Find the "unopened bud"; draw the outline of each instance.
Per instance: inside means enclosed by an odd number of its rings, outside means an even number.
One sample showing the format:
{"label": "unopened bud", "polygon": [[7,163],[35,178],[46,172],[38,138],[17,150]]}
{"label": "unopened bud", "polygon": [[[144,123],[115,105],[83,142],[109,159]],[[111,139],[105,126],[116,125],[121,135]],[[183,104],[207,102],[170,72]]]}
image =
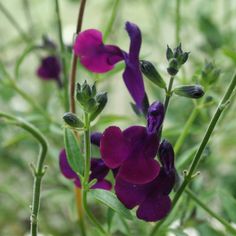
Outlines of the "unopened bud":
{"label": "unopened bud", "polygon": [[68,112],[63,115],[63,119],[65,122],[67,124],[72,127],[76,128],[80,128],[84,127],[84,125],[82,121],[76,116],[76,114],[69,112]]}
{"label": "unopened bud", "polygon": [[177,87],[174,89],[174,93],[180,96],[184,96],[185,97],[197,99],[202,97],[204,95],[204,91],[202,87],[199,85],[188,85],[184,86]]}
{"label": "unopened bud", "polygon": [[141,66],[141,70],[145,76],[155,84],[161,88],[166,88],[166,84],[159,73],[158,72],[152,63],[148,61],[142,60],[140,62]]}

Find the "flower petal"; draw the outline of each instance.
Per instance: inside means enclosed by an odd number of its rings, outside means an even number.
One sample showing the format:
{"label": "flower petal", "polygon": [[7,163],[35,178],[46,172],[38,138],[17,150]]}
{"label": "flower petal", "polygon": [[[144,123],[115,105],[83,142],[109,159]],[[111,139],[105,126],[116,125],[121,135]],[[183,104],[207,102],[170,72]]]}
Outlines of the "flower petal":
{"label": "flower petal", "polygon": [[102,33],[99,31],[94,29],[90,29],[82,32],[77,36],[74,46],[74,52],[76,56],[79,56],[81,64],[86,68],[91,71],[97,73],[104,73],[113,69],[115,63],[116,63],[121,60],[123,60],[123,54],[120,48],[116,46],[112,45],[104,45],[102,41]]}
{"label": "flower petal", "polygon": [[112,189],[112,185],[111,182],[110,182],[106,180],[101,180],[99,181],[90,188],[95,189],[99,189],[110,190]]}
{"label": "flower petal", "polygon": [[69,179],[73,179],[77,178],[77,174],[73,171],[69,164],[67,160],[67,158],[66,154],[65,149],[62,149],[59,155],[59,164],[61,172],[65,177]]}
{"label": "flower petal", "polygon": [[134,156],[131,157],[124,161],[119,170],[117,177],[121,178],[126,181],[130,183],[137,184],[144,184],[148,183],[154,179],[158,176],[160,170],[160,166],[158,162],[155,160],[151,158],[147,158],[141,154],[137,153],[133,153]]}
{"label": "flower petal", "polygon": [[104,132],[100,142],[100,148],[101,156],[103,160],[108,167],[113,169],[119,167],[122,163],[123,161],[127,159],[131,151],[131,147],[128,144],[128,143],[124,137],[120,128],[114,126],[110,126],[112,127],[107,128]]}
{"label": "flower petal", "polygon": [[138,108],[142,109],[143,102],[145,95],[145,93],[144,84],[140,67],[139,62],[139,55],[142,39],[140,30],[137,25],[127,22],[126,25],[126,29],[129,35],[130,39],[130,45],[129,54],[124,53],[125,64],[126,64],[125,70],[123,74],[123,78],[126,85]]}
{"label": "flower petal", "polygon": [[109,172],[109,168],[107,167],[102,159],[92,158],[91,161],[91,169],[90,180],[94,179],[103,180],[108,173]]}
{"label": "flower petal", "polygon": [[117,177],[116,180],[115,187],[115,191],[118,198],[128,209],[131,209],[140,204],[143,202],[148,192],[146,191],[145,186],[146,185],[138,185],[129,183],[120,178]]}
{"label": "flower petal", "polygon": [[155,194],[150,194],[141,204],[138,209],[136,213],[138,218],[147,221],[157,221],[162,219],[167,216],[171,209],[171,201],[168,195],[163,196],[158,194],[159,193],[153,193]]}
{"label": "flower petal", "polygon": [[102,135],[102,133],[98,132],[93,132],[90,137],[90,139],[91,143],[99,147],[100,146],[100,142]]}

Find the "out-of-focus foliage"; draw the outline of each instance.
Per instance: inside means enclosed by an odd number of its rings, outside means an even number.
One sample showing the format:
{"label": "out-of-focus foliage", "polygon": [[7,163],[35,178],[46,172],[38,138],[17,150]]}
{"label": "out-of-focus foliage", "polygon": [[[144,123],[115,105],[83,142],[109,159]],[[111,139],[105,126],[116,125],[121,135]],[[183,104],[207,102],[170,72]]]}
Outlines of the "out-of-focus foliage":
{"label": "out-of-focus foliage", "polygon": [[[15,75],[16,66],[23,54],[32,46],[42,44],[42,36],[47,35],[59,46],[54,1],[40,0],[13,0],[1,2],[14,18],[18,27],[25,33],[19,32],[1,11],[0,34],[0,60],[6,68],[8,75],[0,66],[0,110],[21,116],[36,125],[45,135],[49,142],[49,151],[47,159],[48,170],[43,182],[42,201],[40,212],[40,231],[45,235],[63,236],[68,235],[79,235],[76,212],[73,184],[62,177],[59,170],[58,159],[59,152],[63,147],[63,115],[66,111],[62,100],[63,92],[58,90],[57,83],[39,80],[35,72],[43,56],[47,55],[48,51],[35,49],[30,51],[19,66],[18,80]],[[200,106],[187,136],[176,157],[177,166],[180,173],[187,168],[191,161],[192,155],[201,139],[213,113],[236,67],[236,20],[235,16],[236,4],[235,0],[217,0],[213,1],[199,0],[191,1],[181,0],[181,27],[180,38],[184,49],[191,52],[188,61],[181,70],[174,84],[202,84],[206,93],[203,99],[194,103],[191,99],[173,95],[164,128],[164,136],[174,144],[180,135],[186,122],[195,106]],[[168,63],[165,57],[166,45],[177,46],[175,40],[175,1],[137,0],[121,1],[117,8],[113,25],[108,28],[114,0],[89,0],[86,7],[83,28],[97,28],[107,33],[106,43],[115,43],[127,51],[129,44],[128,37],[123,29],[125,21],[133,21],[141,28],[143,37],[141,52],[141,59],[152,61],[163,79],[168,83],[169,77],[166,70]],[[0,120],[0,236],[24,235],[28,234],[32,183],[32,175],[28,165],[36,159],[38,147],[27,133]],[[235,102],[228,106],[211,139],[200,166],[201,173],[190,187],[211,209],[236,225],[236,192],[235,188],[236,142]],[[86,79],[90,82],[97,81],[98,87],[108,92],[108,105],[92,129],[101,132],[109,125],[117,125],[124,127],[133,124],[145,124],[143,120],[137,119],[130,106],[131,99],[122,81],[122,71],[124,66],[121,62],[112,72],[102,75],[95,75],[78,66],[77,82]],[[172,235],[178,236],[191,235],[207,236],[215,235],[219,236],[228,235],[221,224],[212,219],[205,211],[198,207],[188,196],[184,196],[171,222]],[[102,224],[110,226],[115,235],[145,235],[150,225],[136,219],[130,220],[123,219],[117,214],[113,214],[91,197],[91,207]],[[71,48],[80,0],[60,0],[63,29],[63,36],[68,48],[65,56],[70,68]],[[164,93],[150,81],[144,80],[151,102],[158,99],[163,100]],[[91,225],[87,225],[91,235],[97,234]],[[215,67],[206,73],[206,63]],[[92,155],[99,155],[97,148],[93,148]],[[220,76],[212,71],[221,71]],[[162,234],[165,235],[165,227]]]}

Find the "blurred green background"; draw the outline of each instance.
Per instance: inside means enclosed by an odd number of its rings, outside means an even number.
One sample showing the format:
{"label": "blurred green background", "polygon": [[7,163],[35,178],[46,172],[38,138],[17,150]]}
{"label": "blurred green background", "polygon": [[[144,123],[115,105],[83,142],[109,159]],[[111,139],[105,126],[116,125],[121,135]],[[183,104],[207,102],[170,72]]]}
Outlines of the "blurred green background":
{"label": "blurred green background", "polygon": [[[43,181],[42,201],[39,218],[40,230],[44,235],[64,236],[69,235],[79,235],[75,209],[73,184],[61,176],[58,164],[58,154],[63,145],[62,116],[65,111],[62,99],[62,93],[53,81],[41,81],[35,73],[42,57],[49,53],[45,51],[34,51],[26,56],[19,69],[19,78],[16,80],[14,72],[19,59],[29,46],[42,44],[42,36],[47,35],[59,46],[55,6],[55,2],[47,0],[1,0],[0,23],[0,59],[9,74],[16,82],[18,90],[8,82],[8,77],[0,70],[0,110],[23,117],[37,126],[47,138],[50,146],[47,158],[48,171]],[[181,0],[180,11],[180,41],[184,50],[190,52],[190,58],[175,80],[175,85],[199,83],[204,86],[206,94],[200,101],[194,102],[190,99],[174,96],[171,101],[164,127],[164,137],[169,139],[174,145],[195,108],[201,106],[196,113],[191,126],[188,130],[188,135],[179,149],[176,158],[178,170],[180,174],[187,168],[191,160],[191,154],[196,148],[235,70],[236,64],[236,2],[232,0],[216,0],[212,1],[200,0]],[[127,20],[136,23],[142,31],[143,40],[140,58],[152,61],[164,79],[168,82],[167,63],[165,56],[166,45],[173,47],[177,46],[176,37],[176,0],[119,0],[114,13],[114,22],[110,21],[116,0],[88,0],[84,16],[83,29],[95,28],[107,33],[106,42],[119,45],[123,50],[128,50],[129,38],[123,27]],[[33,178],[28,164],[34,162],[37,156],[38,146],[28,134],[17,128],[5,124],[0,120],[0,236],[27,235],[29,228],[29,220]],[[205,152],[199,169],[201,173],[192,184],[191,188],[210,208],[230,222],[236,225],[236,190],[235,186],[236,174],[235,170],[236,164],[236,102],[229,105],[218,125]],[[109,102],[104,111],[92,129],[102,132],[108,125],[118,125],[124,128],[132,124],[141,124],[145,125],[145,121],[136,117],[130,106],[131,98],[122,80],[122,64],[118,64],[115,70],[103,75],[93,75],[78,65],[77,81],[97,81],[99,90],[108,91]],[[189,235],[194,236],[229,235],[220,224],[184,195],[178,209],[172,218],[171,231],[168,235]],[[59,0],[63,29],[63,37],[68,47],[66,56],[69,68],[71,52],[69,48],[72,45],[80,0]],[[116,235],[145,235],[150,225],[137,220],[126,222],[115,215],[112,231]],[[145,86],[151,102],[159,99],[163,101],[164,93],[150,82],[145,80]],[[221,71],[219,78],[214,77],[210,84],[208,75],[202,75],[206,62],[212,62],[215,69]],[[91,207],[105,225],[107,220],[106,213],[107,209],[91,199]],[[20,93],[19,89],[25,92],[45,112],[41,112]],[[97,234],[89,224],[91,235]],[[9,17],[13,17],[15,22],[11,22]],[[48,116],[54,118],[52,123]],[[98,154],[98,149],[92,152]],[[23,33],[19,34],[19,28]]]}

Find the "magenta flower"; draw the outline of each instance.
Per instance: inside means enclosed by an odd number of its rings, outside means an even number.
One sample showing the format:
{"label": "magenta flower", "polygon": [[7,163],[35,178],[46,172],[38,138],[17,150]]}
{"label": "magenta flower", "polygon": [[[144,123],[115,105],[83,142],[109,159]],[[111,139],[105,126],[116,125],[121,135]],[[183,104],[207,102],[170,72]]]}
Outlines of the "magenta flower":
{"label": "magenta flower", "polygon": [[[105,179],[105,178],[109,171],[109,168],[104,164],[103,160],[95,158],[91,158],[91,172],[89,180],[90,181],[94,180],[92,179],[97,179],[97,182],[90,188],[94,189],[99,188],[107,190],[111,190],[112,186],[110,182],[106,180]],[[67,158],[65,150],[64,149],[60,151],[59,159],[59,163],[61,172],[66,178],[74,181],[75,186],[81,188],[81,182],[78,176],[71,168],[67,160]]]}
{"label": "magenta flower", "polygon": [[56,56],[50,56],[46,57],[41,60],[41,64],[37,70],[37,75],[43,80],[53,80],[57,81],[58,84],[61,88],[60,74],[61,70],[61,66],[59,60]]}
{"label": "magenta flower", "polygon": [[148,135],[146,128],[141,126],[132,126],[126,129],[122,132],[119,128],[115,126],[111,126],[105,130],[102,136],[100,143],[100,150],[102,159],[107,166],[112,169],[119,168],[117,173],[117,177],[123,180],[133,184],[144,184],[150,182],[158,176],[160,170],[160,166],[158,162],[154,159],[157,153],[159,145],[159,139],[156,134],[152,135]]}
{"label": "magenta flower", "polygon": [[80,59],[81,64],[90,71],[97,73],[104,73],[113,69],[115,64],[122,60],[126,61],[125,62],[125,70],[123,74],[123,78],[126,85],[138,108],[142,110],[143,101],[145,96],[145,92],[144,85],[139,63],[139,55],[142,39],[140,30],[137,25],[136,25],[127,21],[126,25],[126,29],[129,35],[130,39],[130,44],[129,53],[124,52],[118,47],[114,45],[105,45],[102,40],[102,34],[99,30],[91,29],[81,32],[77,37],[74,46],[74,52]]}
{"label": "magenta flower", "polygon": [[166,141],[163,141],[159,149],[159,155],[161,160],[162,166],[158,175],[155,179],[150,182],[146,184],[136,184],[130,183],[126,181],[118,176],[116,177],[115,190],[118,198],[128,209],[132,209],[138,205],[138,208],[136,213],[138,218],[147,221],[157,221],[163,219],[170,212],[171,208],[171,201],[169,195],[175,183],[174,153],[171,144]]}

